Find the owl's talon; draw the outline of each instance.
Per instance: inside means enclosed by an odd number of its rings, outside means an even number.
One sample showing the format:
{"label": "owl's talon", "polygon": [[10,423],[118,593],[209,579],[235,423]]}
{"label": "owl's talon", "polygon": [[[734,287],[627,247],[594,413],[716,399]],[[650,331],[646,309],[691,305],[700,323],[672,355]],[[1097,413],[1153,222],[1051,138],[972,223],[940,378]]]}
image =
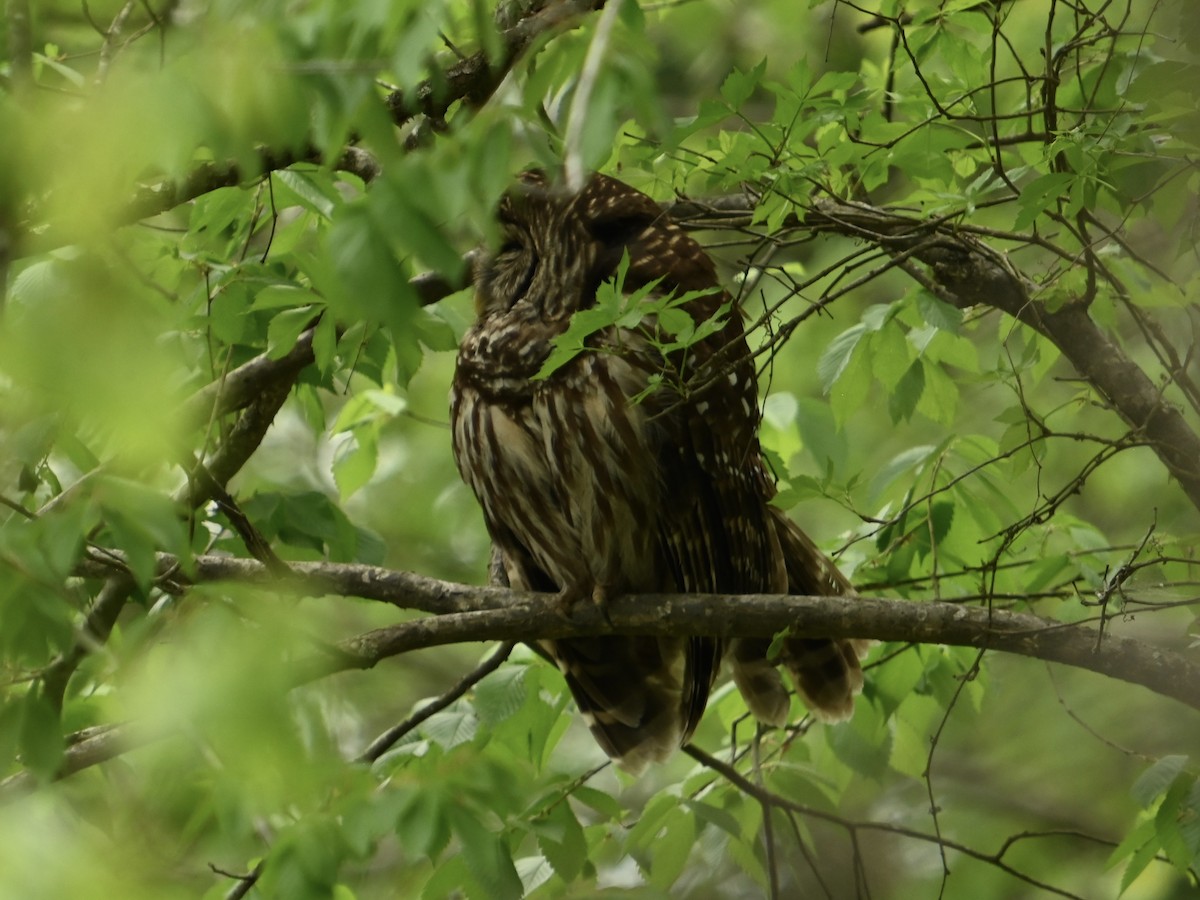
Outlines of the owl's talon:
{"label": "owl's talon", "polygon": [[596,585],[593,589],[591,595],[592,602],[598,607],[605,621],[610,628],[616,628],[608,612],[608,608],[611,597],[607,589],[602,585]]}
{"label": "owl's talon", "polygon": [[589,589],[580,585],[570,585],[559,591],[556,597],[556,605],[562,617],[569,618],[577,605],[588,600],[600,610],[606,623],[611,627],[615,627],[608,613],[607,609],[610,598],[608,590],[605,586],[597,584]]}
{"label": "owl's talon", "polygon": [[589,596],[588,591],[578,585],[568,585],[561,589],[556,596],[555,605],[561,616],[569,619],[575,607]]}

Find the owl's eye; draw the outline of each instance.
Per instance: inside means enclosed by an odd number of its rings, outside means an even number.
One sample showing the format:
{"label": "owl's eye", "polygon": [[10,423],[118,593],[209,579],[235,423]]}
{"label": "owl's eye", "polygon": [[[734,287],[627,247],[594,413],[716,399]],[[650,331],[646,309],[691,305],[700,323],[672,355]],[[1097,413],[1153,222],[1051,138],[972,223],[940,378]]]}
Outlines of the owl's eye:
{"label": "owl's eye", "polygon": [[519,240],[510,237],[505,239],[498,248],[497,255],[502,256],[508,254],[518,253],[523,249],[523,245]]}

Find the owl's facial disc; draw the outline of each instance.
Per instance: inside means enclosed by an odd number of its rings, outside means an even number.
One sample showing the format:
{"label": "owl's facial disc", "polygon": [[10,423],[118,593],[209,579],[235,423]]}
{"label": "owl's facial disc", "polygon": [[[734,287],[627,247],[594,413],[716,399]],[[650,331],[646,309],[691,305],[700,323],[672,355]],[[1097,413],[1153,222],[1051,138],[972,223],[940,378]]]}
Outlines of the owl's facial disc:
{"label": "owl's facial disc", "polygon": [[535,276],[539,260],[531,235],[512,222],[505,222],[502,216],[502,232],[500,245],[493,256],[484,263],[476,294],[476,315],[482,317],[508,311],[527,294]]}

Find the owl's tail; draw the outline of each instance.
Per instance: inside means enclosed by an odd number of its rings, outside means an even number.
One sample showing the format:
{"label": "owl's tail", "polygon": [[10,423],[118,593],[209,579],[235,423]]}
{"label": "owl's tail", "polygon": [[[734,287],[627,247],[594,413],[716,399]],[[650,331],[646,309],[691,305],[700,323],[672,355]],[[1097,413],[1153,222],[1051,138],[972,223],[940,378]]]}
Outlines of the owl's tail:
{"label": "owl's tail", "polygon": [[[771,639],[740,639],[732,643],[729,655],[734,680],[755,717],[766,724],[781,726],[789,720],[790,696],[778,668],[780,664],[788,670],[797,691],[814,716],[824,722],[844,721],[852,716],[854,698],[863,688],[863,675],[859,660],[868,650],[871,642],[864,640],[796,637],[784,640],[778,657],[767,659]],[[770,515],[783,554],[787,576],[787,592],[796,595],[825,596],[854,596],[853,588],[843,574],[781,510],[771,507]]]}
{"label": "owl's tail", "polygon": [[720,643],[714,639],[602,636],[541,643],[562,671],[579,708],[599,745],[622,769],[637,776],[652,762],[664,761],[689,739],[703,712],[720,657]]}

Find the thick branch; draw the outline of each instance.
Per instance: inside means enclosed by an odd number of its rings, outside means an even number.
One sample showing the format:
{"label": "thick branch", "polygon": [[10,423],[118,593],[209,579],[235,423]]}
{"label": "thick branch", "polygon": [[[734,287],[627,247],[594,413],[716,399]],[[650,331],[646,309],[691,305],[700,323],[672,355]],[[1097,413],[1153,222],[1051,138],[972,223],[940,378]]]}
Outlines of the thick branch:
{"label": "thick branch", "polygon": [[[904,253],[929,266],[932,276],[951,301],[962,307],[985,305],[1009,314],[1048,338],[1125,422],[1142,435],[1195,506],[1200,510],[1200,438],[1177,408],[1167,402],[1160,389],[1130,357],[1095,324],[1083,303],[1069,303],[1053,311],[1037,299],[1038,286],[1010,263],[1006,256],[943,220],[925,221],[861,203],[827,200],[818,201],[802,218],[792,217],[784,224],[871,242],[894,255]],[[687,227],[704,227],[715,222],[747,221],[755,203],[748,195],[733,195],[706,202],[686,201],[665,205],[666,214]]]}
{"label": "thick branch", "polygon": [[313,329],[308,329],[301,334],[292,349],[282,357],[272,358],[265,353],[252,359],[226,375],[195,392],[185,403],[183,408],[184,420],[198,426],[208,421],[211,416],[220,416],[243,408],[253,401],[262,391],[279,382],[293,382],[300,372],[315,361],[313,346]]}
{"label": "thick branch", "polygon": [[[249,581],[307,593],[357,596],[435,615],[364,634],[339,644],[340,658],[314,661],[302,678],[350,668],[370,668],[382,659],[419,648],[467,641],[524,640],[610,634],[748,636],[768,637],[789,628],[805,636],[945,644],[998,650],[1086,669],[1137,684],[1200,710],[1200,665],[1175,652],[1074,624],[1065,624],[1026,614],[941,603],[869,598],[797,597],[762,595],[657,595],[618,597],[602,608],[579,603],[569,616],[563,616],[556,596],[468,586],[370,566],[324,563],[301,563],[290,566],[296,577],[290,584],[274,579],[263,565],[248,560],[206,556],[196,559],[197,581]],[[174,561],[164,556],[162,567],[173,567]]]}
{"label": "thick branch", "polygon": [[[602,7],[605,0],[560,0],[523,19],[501,34],[501,55],[490,62],[483,50],[457,63],[409,92],[395,91],[385,101],[396,124],[404,124],[419,113],[439,121],[454,103],[461,100],[475,107],[483,104],[503,81],[511,67],[538,37],[575,23],[586,14]],[[180,179],[168,179],[140,188],[126,207],[113,213],[114,225],[130,224],[162,213],[219,188],[240,185],[247,180],[300,162],[323,163],[320,152],[313,146],[294,149],[261,148],[254,166],[248,171],[231,161],[203,163]],[[19,258],[45,252],[72,241],[73,235],[63,228],[50,227],[35,234],[19,233],[10,258]],[[369,182],[379,175],[379,166],[369,153],[357,147],[347,147],[333,164],[338,170],[351,172]]]}
{"label": "thick branch", "polygon": [[[263,564],[242,559],[202,555],[195,562],[196,581],[241,581],[310,595],[340,594],[387,602],[400,608],[435,613],[426,618],[373,631],[344,641],[296,668],[294,683],[299,684],[339,671],[370,668],[383,659],[421,648],[470,641],[517,641],[610,634],[768,636],[787,629],[810,636],[875,638],[888,641],[935,643],[993,649],[1083,668],[1143,686],[1200,710],[1200,666],[1178,654],[1075,624],[1059,623],[1029,615],[954,605],[870,598],[700,595],[629,596],[614,599],[602,610],[591,604],[580,604],[566,617],[557,596],[468,586],[371,566],[324,563],[293,563],[291,580],[274,578]],[[163,735],[131,732],[128,725],[100,730],[68,748],[60,777],[96,764]],[[503,646],[448,694],[455,697],[500,663],[511,647]],[[0,800],[16,795],[35,784],[31,776],[21,773],[0,783]],[[178,573],[177,560],[163,554],[159,560],[160,568]],[[381,747],[395,731],[406,731],[412,719],[377,740]],[[88,562],[80,574],[94,575],[98,564]]]}
{"label": "thick branch", "polygon": [[500,34],[502,47],[499,58],[490,60],[483,50],[462,60],[437,77],[421,83],[413,92],[395,91],[388,96],[387,104],[396,125],[402,125],[420,114],[439,121],[454,103],[461,100],[474,107],[482,106],[499,86],[513,65],[537,37],[573,23],[588,13],[604,6],[604,0],[559,0],[518,22]]}
{"label": "thick branch", "polygon": [[933,275],[960,306],[987,305],[1007,313],[1046,336],[1128,424],[1143,435],[1171,474],[1176,478],[1193,504],[1200,510],[1200,439],[1177,408],[1169,404],[1153,381],[1093,321],[1083,303],[1069,303],[1053,311],[1036,299],[1037,287],[997,251],[970,236],[953,230],[951,225],[931,225],[861,205],[828,201],[817,204],[804,219],[807,227],[876,240],[888,252],[912,251],[915,257],[929,266]]}
{"label": "thick branch", "polygon": [[[54,780],[65,778],[79,771],[105,762],[152,741],[159,735],[133,729],[128,724],[92,728],[75,736],[65,750],[62,764],[54,775]],[[38,783],[37,777],[28,771],[21,771],[0,782],[0,802],[18,797],[35,788]]]}
{"label": "thick branch", "polygon": [[[220,163],[206,161],[180,179],[167,179],[139,188],[125,207],[113,213],[112,221],[115,226],[128,225],[160,214],[220,188],[239,185],[270,172],[303,162],[322,163],[320,152],[308,146],[300,150],[277,150],[266,148],[259,151],[256,164],[248,170],[231,161]],[[75,236],[68,230],[52,226],[34,234],[26,233],[21,235],[12,254],[15,259],[46,252],[71,242]],[[379,167],[368,152],[350,146],[333,165],[337,170],[351,172],[368,181],[379,175]]]}

